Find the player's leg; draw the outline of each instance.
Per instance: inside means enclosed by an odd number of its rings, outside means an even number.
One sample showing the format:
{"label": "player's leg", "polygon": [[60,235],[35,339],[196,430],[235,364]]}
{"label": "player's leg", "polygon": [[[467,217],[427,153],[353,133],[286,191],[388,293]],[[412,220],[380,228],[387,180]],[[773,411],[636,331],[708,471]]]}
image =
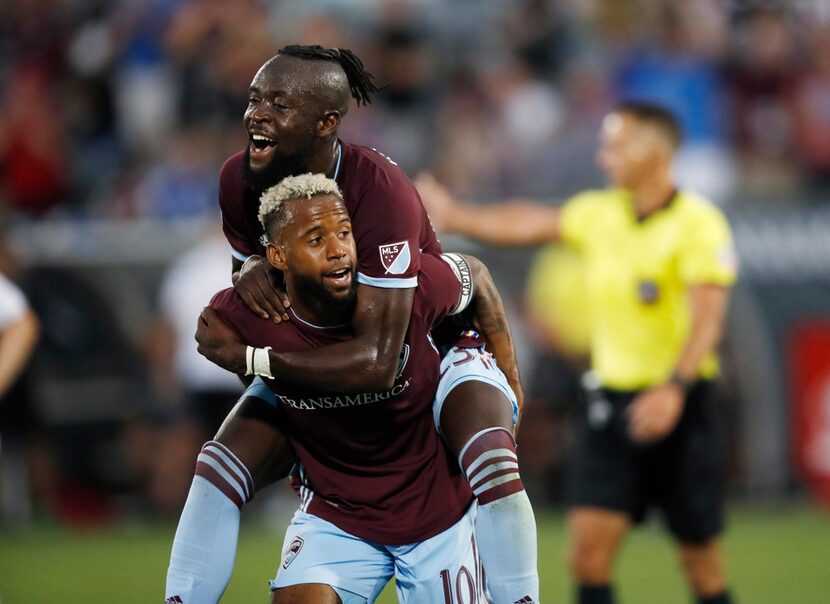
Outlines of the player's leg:
{"label": "player's leg", "polygon": [[521,480],[513,431],[517,417],[515,397],[491,355],[481,349],[455,347],[443,358],[435,409],[436,422],[451,451],[457,455],[461,467],[468,479],[479,504],[476,531],[481,557],[487,572],[494,604],[539,601],[536,524],[532,508]]}
{"label": "player's leg", "polygon": [[627,514],[606,509],[585,507],[574,507],[567,513],[567,526],[569,537],[568,561],[571,573],[578,585],[578,604],[610,604],[615,601],[611,587],[614,561],[620,545],[630,526],[631,521]]}
{"label": "player's leg", "polygon": [[[475,536],[475,524],[476,506],[472,504],[459,521],[441,533],[424,541],[407,545],[387,546],[387,550],[394,556],[396,586],[399,602],[403,604],[449,604],[486,602],[483,596],[484,578]],[[518,600],[523,604],[531,600]]]}
{"label": "player's leg", "polygon": [[719,538],[713,538],[703,543],[678,543],[680,560],[690,586],[699,604],[728,604],[732,601],[728,593]]}
{"label": "player's leg", "polygon": [[663,508],[670,529],[677,541],[679,557],[689,585],[699,604],[728,604],[732,601],[728,590],[719,538],[724,528],[724,466],[723,445],[717,399],[714,385],[708,382],[699,382],[688,394],[683,414],[677,428],[664,445],[663,457],[668,461],[665,473],[660,479],[667,489]]}
{"label": "player's leg", "polygon": [[270,582],[272,593],[272,604],[302,603],[315,604],[319,603],[372,604],[394,573],[394,561],[392,555],[382,546],[368,542],[341,530],[331,523],[300,509],[295,514],[286,532],[281,559],[276,578]]}
{"label": "player's leg", "polygon": [[[271,599],[272,604],[345,604],[331,586],[323,584],[301,584],[274,590]],[[363,598],[363,602],[367,601]]]}
{"label": "player's leg", "polygon": [[273,397],[261,381],[247,390],[227,418],[214,439],[204,445],[197,459],[195,474],[175,535],[167,577],[166,592],[167,601],[188,604],[217,602],[228,585],[234,563],[242,506],[253,497],[255,490],[288,473],[295,457],[287,440],[274,425],[259,418],[251,410],[270,408],[264,399]]}
{"label": "player's leg", "polygon": [[639,450],[628,440],[625,407],[634,396],[600,390],[591,395],[581,413],[574,418],[574,441],[567,458],[565,490],[567,508],[568,556],[569,569],[577,587],[576,602],[580,604],[611,604],[615,601],[612,583],[614,562],[620,545],[631,525],[642,518],[647,503],[642,484],[642,471]]}

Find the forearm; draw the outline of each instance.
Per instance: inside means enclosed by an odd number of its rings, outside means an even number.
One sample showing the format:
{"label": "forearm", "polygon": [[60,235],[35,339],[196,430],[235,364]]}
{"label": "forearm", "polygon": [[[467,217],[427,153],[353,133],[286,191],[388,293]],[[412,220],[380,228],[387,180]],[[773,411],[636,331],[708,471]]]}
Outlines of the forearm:
{"label": "forearm", "polygon": [[397,362],[403,341],[393,343],[391,347],[366,337],[298,352],[279,352],[269,351],[272,373],[275,379],[305,385],[313,385],[315,389],[326,391],[351,392],[366,392],[386,390],[393,386],[397,366]]}
{"label": "forearm", "polygon": [[477,328],[485,339],[488,349],[494,356],[500,369],[503,371],[516,395],[521,406],[523,402],[523,395],[514,345],[507,318],[507,314],[500,295],[485,265],[473,257],[467,256],[473,272],[475,285],[473,302],[472,300],[474,318]]}
{"label": "forearm", "polygon": [[459,204],[454,207],[447,220],[446,231],[456,233],[484,243],[501,246],[529,246],[546,244],[558,238],[558,208],[543,206],[528,200],[516,199],[494,205]]}
{"label": "forearm", "polygon": [[7,327],[0,338],[0,396],[3,396],[19,376],[33,351],[39,334],[39,325],[34,313],[28,312],[23,318]]}
{"label": "forearm", "polygon": [[723,325],[728,299],[728,290],[717,286],[705,285],[695,287],[697,291],[692,293],[693,301],[693,315],[689,335],[674,366],[674,374],[687,381],[693,381],[699,378],[699,369],[707,355],[716,349],[722,337]]}

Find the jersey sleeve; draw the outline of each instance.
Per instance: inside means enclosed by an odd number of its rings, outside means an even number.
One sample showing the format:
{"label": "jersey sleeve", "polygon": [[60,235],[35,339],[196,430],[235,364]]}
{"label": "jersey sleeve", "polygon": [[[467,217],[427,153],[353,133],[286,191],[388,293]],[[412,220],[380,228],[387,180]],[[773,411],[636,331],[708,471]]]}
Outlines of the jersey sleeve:
{"label": "jersey sleeve", "polygon": [[583,246],[590,232],[591,222],[595,216],[596,198],[590,191],[570,198],[562,207],[560,218],[560,234],[563,242],[574,247],[578,248]]}
{"label": "jersey sleeve", "polygon": [[218,292],[211,300],[209,305],[229,327],[236,331],[245,344],[250,344],[251,320],[246,316],[246,313],[255,316],[244,305],[237,295],[233,288],[228,288]]}
{"label": "jersey sleeve", "polygon": [[721,211],[713,205],[706,202],[697,204],[689,226],[686,230],[683,242],[680,249],[679,267],[681,277],[686,284],[711,284],[729,286],[736,280],[738,263],[729,225]]}
{"label": "jersey sleeve", "polygon": [[358,206],[352,210],[352,218],[358,249],[358,282],[367,285],[386,288],[409,288],[417,286],[421,254],[420,241],[425,212],[415,187],[399,169],[379,170],[375,172],[371,185],[366,188]]}
{"label": "jersey sleeve", "polygon": [[[468,283],[466,294],[462,286],[462,275],[464,268],[459,269],[454,258],[446,258],[442,255],[425,254],[421,255],[421,266],[416,297],[418,311],[427,325],[433,325],[448,315],[462,311],[472,297],[472,282],[469,278],[469,266],[466,270]],[[457,256],[452,253],[445,256]]]}
{"label": "jersey sleeve", "polygon": [[0,274],[0,329],[3,329],[10,324],[22,318],[26,312],[28,305],[24,296],[17,286],[4,276]]}
{"label": "jersey sleeve", "polygon": [[241,176],[241,159],[237,156],[233,156],[226,161],[220,172],[218,199],[220,208],[223,231],[230,245],[232,256],[243,263],[250,256],[258,253],[254,242],[246,235],[247,231],[244,218],[244,182]]}

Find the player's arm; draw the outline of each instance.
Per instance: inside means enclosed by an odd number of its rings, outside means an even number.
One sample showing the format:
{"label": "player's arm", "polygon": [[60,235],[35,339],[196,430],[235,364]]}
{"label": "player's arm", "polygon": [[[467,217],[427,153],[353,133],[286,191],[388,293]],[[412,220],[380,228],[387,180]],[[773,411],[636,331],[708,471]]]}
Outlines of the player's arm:
{"label": "player's arm", "polygon": [[[344,342],[297,352],[277,352],[269,350],[270,371],[275,379],[312,386],[316,389],[346,392],[360,392],[386,390],[394,384],[398,360],[410,319],[415,288],[380,288],[362,285],[357,289],[356,311],[352,323],[354,338]],[[237,333],[225,324],[215,310],[209,307],[203,310],[198,323],[196,337],[200,354],[227,370],[240,374],[249,373],[252,369],[253,358],[249,359],[247,347]]]}
{"label": "player's arm", "polygon": [[522,246],[539,245],[560,239],[560,208],[542,205],[529,200],[513,199],[491,205],[465,204],[456,200],[444,186],[439,183],[430,175],[422,174],[416,180],[416,186],[435,228],[445,233],[455,233],[489,244],[503,246]]}
{"label": "player's arm", "polygon": [[2,397],[13,384],[20,374],[32,354],[40,332],[39,323],[33,312],[27,309],[22,316],[7,325],[0,334],[0,397]]}
{"label": "player's arm", "polygon": [[471,305],[475,326],[487,342],[488,348],[495,358],[499,367],[504,373],[517,398],[520,415],[523,409],[524,399],[512,336],[510,332],[507,316],[501,297],[485,264],[474,256],[464,255],[470,266],[474,284],[473,297]]}
{"label": "player's arm", "polygon": [[663,438],[674,428],[682,412],[688,388],[698,379],[698,370],[706,356],[717,347],[721,339],[729,295],[729,287],[715,284],[694,284],[689,287],[692,315],[692,321],[689,335],[682,349],[671,378],[665,383],[648,390],[633,401],[629,408],[629,431],[634,439],[646,441]]}

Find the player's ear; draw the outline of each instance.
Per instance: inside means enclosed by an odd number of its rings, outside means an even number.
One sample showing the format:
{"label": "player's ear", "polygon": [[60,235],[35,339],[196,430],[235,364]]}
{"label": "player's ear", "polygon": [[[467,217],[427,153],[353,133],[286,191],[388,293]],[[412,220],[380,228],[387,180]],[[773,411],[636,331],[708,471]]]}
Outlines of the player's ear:
{"label": "player's ear", "polygon": [[341,122],[341,117],[340,111],[332,110],[326,112],[322,118],[317,122],[317,136],[324,137],[334,135]]}
{"label": "player's ear", "polygon": [[278,270],[285,271],[287,268],[287,264],[285,258],[285,254],[283,249],[280,245],[269,242],[266,248],[266,254],[269,264]]}

